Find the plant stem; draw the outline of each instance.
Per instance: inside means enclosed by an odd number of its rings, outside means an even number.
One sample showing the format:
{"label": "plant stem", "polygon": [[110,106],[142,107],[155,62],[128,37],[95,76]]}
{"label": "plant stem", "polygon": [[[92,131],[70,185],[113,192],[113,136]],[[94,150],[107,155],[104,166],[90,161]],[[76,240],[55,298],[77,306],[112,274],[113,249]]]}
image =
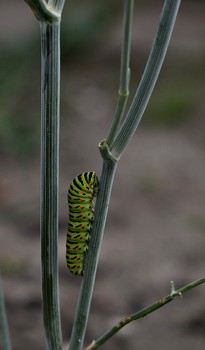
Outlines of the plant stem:
{"label": "plant stem", "polygon": [[55,10],[56,11],[60,13],[61,13],[64,6],[64,4],[65,0],[49,0],[48,3],[48,7],[50,8],[54,8]]}
{"label": "plant stem", "polygon": [[166,0],[163,9],[158,30],[146,67],[140,83],[130,108],[126,117],[114,141],[111,145],[110,149],[114,156],[118,158],[122,153],[130,141],[141,119],[152,93],[156,82],[160,72],[161,67],[165,57],[168,47],[173,29],[180,3],[180,0]]}
{"label": "plant stem", "polygon": [[126,317],[121,320],[113,327],[97,340],[92,342],[85,350],[93,350],[97,349],[104,343],[108,340],[121,329],[126,325],[133,321],[146,316],[151,313],[162,307],[177,297],[194,288],[205,282],[205,278],[202,278],[187,285],[177,290],[171,292],[169,295],[162,298],[153,304],[133,314]]}
{"label": "plant stem", "polygon": [[128,99],[129,93],[130,71],[129,67],[130,61],[131,37],[132,32],[131,27],[132,29],[132,24],[134,5],[134,0],[124,0],[124,17],[123,30],[122,47],[121,56],[120,79],[120,83],[117,104],[115,114],[112,122],[110,130],[106,139],[109,146],[116,135],[116,132],[121,122],[126,105]]}
{"label": "plant stem", "polygon": [[4,296],[3,289],[1,274],[0,275],[0,331],[2,339],[3,350],[11,350],[11,346],[9,330],[7,318],[5,306]]}
{"label": "plant stem", "polygon": [[95,211],[95,219],[93,225],[91,237],[89,244],[89,248],[88,253],[86,257],[84,274],[81,287],[72,333],[71,337],[69,350],[78,350],[82,349],[83,345],[91,301],[95,279],[101,243],[103,237],[105,224],[107,215],[111,192],[112,185],[115,172],[116,168],[116,163],[109,161],[104,160],[103,164],[102,173],[100,181],[100,188],[99,193],[96,204]]}
{"label": "plant stem", "polygon": [[62,341],[60,317],[59,292],[58,269],[58,228],[59,206],[58,202],[59,184],[59,131],[60,117],[59,113],[60,99],[60,26],[61,14],[65,0],[49,0],[48,2],[44,0],[24,0],[31,8],[40,23],[41,45],[41,229],[41,258],[42,280],[42,292],[44,323],[45,335],[47,348],[51,350],[62,350]]}
{"label": "plant stem", "polygon": [[[91,239],[89,245],[89,249],[86,258],[84,274],[77,306],[72,333],[71,336],[69,350],[79,350],[83,348],[84,339],[93,291],[97,267],[101,244],[104,232],[105,223],[106,221],[110,198],[113,181],[117,163],[117,159],[113,159],[111,155],[106,153],[108,149],[106,142],[104,147],[104,142],[100,145],[100,149],[104,158],[102,173],[100,181],[100,189],[95,208],[95,220],[93,225]],[[131,29],[134,1],[132,0],[125,0],[124,28],[123,33],[123,46],[121,58],[121,65],[120,82],[119,95],[115,114],[108,137],[106,141],[111,142],[114,137],[125,108],[128,96],[128,89],[130,77],[129,70],[130,51],[131,41]]]}
{"label": "plant stem", "polygon": [[[113,142],[113,147],[109,148],[109,142],[112,141],[120,121],[126,100],[119,100],[115,117],[111,130],[108,136],[108,140],[103,140],[100,144],[101,153],[104,159],[102,173],[100,181],[100,188],[98,197],[96,202],[95,215],[89,248],[86,258],[84,276],[82,282],[80,294],[76,311],[69,350],[81,350],[83,346],[88,317],[97,267],[98,260],[107,214],[112,186],[114,176],[118,159],[124,149],[128,143],[136,128],[136,115],[135,106],[138,101],[138,96],[134,98],[133,107],[131,105],[131,111],[134,110],[131,116],[135,123],[131,120],[129,113],[119,132],[119,134]],[[139,93],[144,98],[142,111],[149,99],[160,70],[170,38],[179,3],[179,0],[167,0],[165,4],[164,10],[160,24],[160,28],[158,32],[154,47],[147,65],[147,70],[145,74],[146,79],[142,79],[143,91]],[[130,46],[130,29],[132,5],[132,1],[125,1],[127,11],[124,30],[124,39],[121,68],[121,72],[120,87],[123,92],[127,93],[128,85],[128,70]],[[124,131],[127,127],[127,123],[129,127],[129,133]],[[124,42],[128,39],[128,43]]]}
{"label": "plant stem", "polygon": [[41,105],[41,118],[42,122],[41,127],[41,244],[42,288],[44,323],[47,347],[51,350],[62,350],[62,341],[60,319],[58,269],[58,254],[57,250],[58,244],[58,209],[59,165],[59,111],[60,89],[60,22],[52,23],[40,22],[41,42],[41,67],[42,73],[41,92],[42,96]]}
{"label": "plant stem", "polygon": [[60,13],[57,12],[54,8],[50,7],[48,7],[48,4],[43,0],[24,0],[30,7],[34,13],[36,17],[39,21],[45,21],[49,23],[53,23],[55,21],[59,21],[60,17]]}

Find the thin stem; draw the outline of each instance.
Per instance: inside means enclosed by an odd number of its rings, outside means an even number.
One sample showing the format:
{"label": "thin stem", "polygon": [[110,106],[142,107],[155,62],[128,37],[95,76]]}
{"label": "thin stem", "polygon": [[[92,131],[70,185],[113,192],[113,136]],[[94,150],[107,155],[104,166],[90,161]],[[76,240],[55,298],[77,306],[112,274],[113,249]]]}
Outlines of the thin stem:
{"label": "thin stem", "polygon": [[3,289],[1,274],[0,275],[0,331],[2,339],[3,350],[11,350],[11,346],[9,330],[7,318],[5,306],[4,296]]}
{"label": "thin stem", "polygon": [[105,161],[104,160],[100,182],[100,186],[99,195],[97,199],[95,211],[95,221],[94,221],[88,253],[86,257],[85,268],[84,274],[81,287],[79,299],[76,311],[72,333],[71,337],[69,350],[78,350],[82,349],[83,345],[84,339],[87,323],[90,307],[95,279],[100,249],[103,236],[110,198],[112,185],[115,172],[116,168],[116,163]]}
{"label": "thin stem", "polygon": [[59,170],[59,111],[60,89],[60,22],[51,24],[42,22],[40,23],[41,41],[41,58],[42,80],[41,84],[42,104],[41,108],[42,112],[41,139],[41,244],[42,288],[44,323],[47,347],[53,350],[62,350],[62,341],[60,319],[58,269],[58,254],[57,250],[58,244],[58,204]]}
{"label": "thin stem", "polygon": [[164,5],[158,30],[150,55],[143,75],[139,86],[127,115],[119,131],[119,132],[110,148],[114,156],[119,157],[122,153],[130,141],[139,123],[147,105],[153,91],[156,82],[160,72],[161,67],[165,57],[170,40],[176,18],[180,3],[180,0],[166,0]]}
{"label": "thin stem", "polygon": [[120,80],[120,90],[123,92],[127,92],[129,87],[129,76],[128,71],[130,63],[131,38],[132,34],[132,26],[134,10],[134,0],[125,0],[124,5],[124,14],[123,35],[122,44],[121,59]]}
{"label": "thin stem", "polygon": [[129,94],[130,70],[129,68],[130,62],[131,36],[132,32],[131,27],[132,29],[132,23],[134,8],[134,0],[124,0],[124,13],[123,30],[122,47],[121,56],[120,79],[120,83],[117,104],[115,114],[112,123],[111,127],[106,140],[109,146],[116,135],[116,132],[119,126],[122,119],[123,115],[125,109]]}
{"label": "thin stem", "polygon": [[173,300],[174,299],[179,296],[181,297],[184,293],[200,285],[201,284],[205,283],[205,278],[202,278],[187,285],[177,290],[171,290],[171,292],[169,295],[162,298],[153,304],[133,314],[126,317],[121,320],[113,327],[97,340],[92,342],[85,350],[93,350],[97,349],[104,343],[120,330],[126,325],[133,321],[144,317],[162,307]]}

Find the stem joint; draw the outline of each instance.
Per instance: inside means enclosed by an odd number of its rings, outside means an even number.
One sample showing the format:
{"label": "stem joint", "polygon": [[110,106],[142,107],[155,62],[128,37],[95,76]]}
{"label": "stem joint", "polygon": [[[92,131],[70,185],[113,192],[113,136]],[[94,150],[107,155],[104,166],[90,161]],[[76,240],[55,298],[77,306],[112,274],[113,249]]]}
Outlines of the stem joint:
{"label": "stem joint", "polygon": [[109,162],[116,163],[118,162],[119,158],[114,156],[111,151],[109,146],[106,140],[105,139],[103,140],[99,143],[99,146],[100,152],[104,160]]}

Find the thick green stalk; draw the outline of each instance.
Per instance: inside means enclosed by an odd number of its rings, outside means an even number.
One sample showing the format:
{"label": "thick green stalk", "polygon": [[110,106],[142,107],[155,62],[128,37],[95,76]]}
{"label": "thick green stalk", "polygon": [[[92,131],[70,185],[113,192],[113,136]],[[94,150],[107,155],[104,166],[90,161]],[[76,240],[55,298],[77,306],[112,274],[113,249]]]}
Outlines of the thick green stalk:
{"label": "thick green stalk", "polygon": [[5,306],[3,288],[1,274],[0,275],[0,332],[2,340],[3,350],[11,350],[11,346],[9,330],[7,318]]}
{"label": "thick green stalk", "polygon": [[41,45],[41,226],[41,258],[42,280],[42,294],[45,335],[47,348],[51,350],[62,350],[62,340],[60,318],[59,293],[58,268],[58,214],[59,172],[59,128],[60,118],[59,114],[60,96],[60,27],[61,13],[63,9],[64,0],[49,0],[49,2],[42,0],[24,0],[31,8],[40,23]]}
{"label": "thick green stalk", "polygon": [[42,75],[41,90],[41,118],[42,122],[41,127],[41,246],[42,286],[43,308],[45,333],[46,337],[47,348],[51,350],[62,350],[62,341],[60,319],[58,269],[58,215],[59,159],[59,111],[60,89],[60,22],[51,23],[40,22],[41,44],[41,71]]}
{"label": "thick green stalk", "polygon": [[85,350],[95,350],[97,349],[125,326],[131,322],[140,318],[142,318],[162,307],[177,297],[180,296],[186,292],[200,285],[201,284],[205,283],[205,278],[202,278],[187,285],[177,290],[172,290],[170,294],[162,298],[153,304],[131,315],[127,316],[121,320],[113,327],[98,339],[97,340],[92,342]]}
{"label": "thick green stalk", "polygon": [[97,267],[101,243],[103,237],[105,224],[107,215],[111,192],[112,185],[115,172],[116,168],[116,163],[109,161],[105,160],[103,164],[102,173],[100,181],[100,188],[99,195],[97,199],[95,211],[95,219],[92,230],[91,239],[89,244],[89,248],[87,256],[86,255],[85,269],[81,287],[80,294],[76,311],[72,333],[70,343],[69,350],[78,350],[82,349],[83,345],[84,339],[90,307]]}
{"label": "thick green stalk", "polygon": [[118,128],[122,119],[125,109],[129,94],[130,70],[129,68],[130,62],[131,36],[132,32],[131,27],[132,29],[132,23],[134,7],[134,0],[125,0],[124,5],[124,13],[123,30],[122,47],[121,56],[120,79],[120,84],[119,88],[117,104],[115,114],[111,126],[110,130],[106,139],[109,146],[115,137]]}
{"label": "thick green stalk", "polygon": [[167,51],[171,36],[178,11],[180,3],[180,0],[166,0],[163,9],[157,34],[141,81],[127,115],[113,143],[110,147],[110,149],[114,156],[118,158],[122,153],[130,141],[141,119],[153,91],[156,82],[160,72],[161,68],[163,62]]}

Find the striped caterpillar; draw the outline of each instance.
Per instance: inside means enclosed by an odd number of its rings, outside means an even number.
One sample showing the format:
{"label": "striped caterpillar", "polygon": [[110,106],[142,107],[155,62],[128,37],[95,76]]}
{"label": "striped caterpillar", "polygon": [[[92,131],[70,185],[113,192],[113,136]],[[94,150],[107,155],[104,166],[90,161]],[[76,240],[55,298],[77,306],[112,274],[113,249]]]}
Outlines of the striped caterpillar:
{"label": "striped caterpillar", "polygon": [[94,217],[94,207],[93,198],[97,196],[98,193],[99,183],[97,176],[95,172],[85,172],[75,177],[72,182],[69,188],[68,193],[68,198],[69,216],[67,233],[66,252],[67,265],[70,271],[74,274],[79,276],[83,275],[84,267],[84,263],[85,255],[87,251],[90,238],[90,234]]}

